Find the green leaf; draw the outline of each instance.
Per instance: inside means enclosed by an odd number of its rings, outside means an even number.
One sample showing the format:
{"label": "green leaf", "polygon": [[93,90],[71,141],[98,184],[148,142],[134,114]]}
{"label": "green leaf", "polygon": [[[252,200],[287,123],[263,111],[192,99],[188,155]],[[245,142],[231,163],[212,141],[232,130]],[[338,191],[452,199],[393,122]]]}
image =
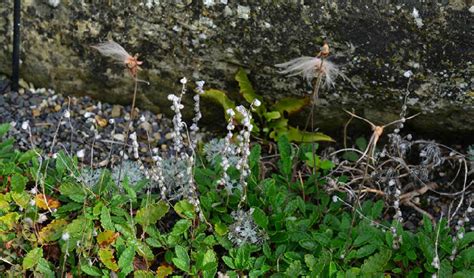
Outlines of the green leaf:
{"label": "green leaf", "polygon": [[135,254],[135,250],[133,246],[128,246],[122,253],[119,258],[118,265],[121,270],[122,274],[126,275],[133,271],[133,262]]}
{"label": "green leaf", "polygon": [[172,235],[178,236],[185,233],[192,225],[192,223],[190,220],[186,219],[182,219],[178,221],[177,221],[173,228],[171,232]]}
{"label": "green leaf", "polygon": [[389,261],[391,257],[392,253],[389,249],[384,249],[365,260],[363,265],[361,267],[361,272],[367,274],[376,274],[383,273],[387,264]]}
{"label": "green leaf", "polygon": [[101,248],[98,252],[99,258],[102,263],[109,269],[116,272],[118,271],[119,267],[117,264],[111,248],[107,247],[108,248]]}
{"label": "green leaf", "polygon": [[11,192],[11,197],[14,202],[19,206],[23,208],[26,208],[30,202],[31,200],[31,196],[25,191],[21,191],[23,192]]}
{"label": "green leaf", "polygon": [[369,244],[364,246],[363,246],[357,250],[356,257],[357,258],[363,258],[368,256],[372,254],[377,250],[377,246],[375,245]]}
{"label": "green leaf", "polygon": [[224,224],[220,222],[215,224],[214,225],[214,229],[217,235],[222,236],[226,234],[227,234],[228,230],[228,227]]}
{"label": "green leaf", "polygon": [[3,123],[5,124],[0,124],[0,137],[4,136],[9,130],[11,126],[10,125],[9,123]]}
{"label": "green leaf", "polygon": [[236,269],[234,262],[234,261],[231,257],[227,256],[223,256],[222,259],[227,266],[232,269]]}
{"label": "green leaf", "polygon": [[358,149],[364,151],[367,147],[367,141],[364,137],[361,137],[357,138],[355,143]]}
{"label": "green leaf", "polygon": [[235,79],[238,83],[240,88],[240,93],[249,104],[253,103],[254,100],[257,99],[261,102],[261,106],[257,109],[264,112],[266,109],[262,100],[262,97],[257,95],[254,90],[250,81],[248,78],[247,74],[244,69],[240,68],[237,73],[235,77]]}
{"label": "green leaf", "polygon": [[100,221],[103,228],[107,230],[115,231],[115,228],[112,221],[109,208],[106,206],[102,206],[101,210]]}
{"label": "green leaf", "polygon": [[272,110],[278,111],[281,115],[285,112],[289,113],[287,114],[292,114],[299,111],[307,105],[310,104],[310,99],[309,97],[299,98],[290,97],[286,97],[279,100],[272,106]]}
{"label": "green leaf", "polygon": [[[139,270],[138,270],[134,272],[134,278],[155,278],[155,276],[151,271]],[[157,275],[156,277],[167,277],[165,276],[159,276],[160,267],[157,271]],[[166,274],[168,275],[172,273],[173,272]]]}
{"label": "green leaf", "polygon": [[24,164],[30,161],[35,157],[38,156],[37,151],[35,150],[28,150],[28,151],[24,153],[18,158],[18,162]]}
{"label": "green leaf", "polygon": [[142,226],[155,225],[157,221],[163,217],[169,211],[169,207],[167,203],[161,200],[158,203],[154,204],[149,204],[139,210],[138,211],[135,218],[136,222],[142,225]]}
{"label": "green leaf", "polygon": [[291,174],[292,170],[292,148],[287,137],[285,136],[281,136],[278,140],[278,148],[280,156],[279,167],[282,174],[284,174],[286,178],[289,178]]}
{"label": "green leaf", "polygon": [[24,191],[25,190],[25,186],[28,180],[27,178],[23,176],[18,174],[14,174],[11,178],[11,182],[12,190],[15,192],[20,193]]}
{"label": "green leaf", "polygon": [[266,229],[268,225],[269,221],[268,218],[264,212],[260,208],[256,207],[253,207],[254,211],[252,215],[254,220],[256,224],[262,228]]}
{"label": "green leaf", "polygon": [[81,269],[81,271],[90,276],[97,277],[101,277],[102,275],[102,273],[99,268],[96,267],[92,265],[90,265],[86,263],[82,263],[80,267]]}
{"label": "green leaf", "polygon": [[331,170],[335,166],[333,162],[330,160],[322,160],[319,166],[322,170]]}
{"label": "green leaf", "polygon": [[24,270],[27,270],[33,268],[39,261],[43,256],[43,250],[40,246],[29,251],[25,257],[24,258],[22,264]]}
{"label": "green leaf", "polygon": [[63,219],[57,219],[55,220],[54,220],[49,224],[41,229],[38,235],[38,241],[41,243],[45,243],[54,241],[58,240],[61,236],[65,227],[68,225],[67,221]]}
{"label": "green leaf", "polygon": [[267,112],[263,114],[263,115],[267,121],[270,121],[281,118],[281,116],[280,112],[276,111],[269,111],[271,112]]}
{"label": "green leaf", "polygon": [[46,278],[46,277],[55,278],[55,276],[54,272],[51,268],[51,264],[45,259],[44,258],[40,258],[38,262],[35,270],[40,273],[44,275],[43,277]]}
{"label": "green leaf", "polygon": [[128,177],[127,176],[123,182],[122,181],[122,186],[125,190],[126,191],[129,198],[132,202],[136,202],[137,200],[137,195],[134,189],[130,186],[128,181]]}
{"label": "green leaf", "polygon": [[320,132],[310,132],[302,131],[298,129],[293,127],[289,127],[287,134],[289,140],[293,142],[301,142],[306,143],[315,142],[319,141],[334,142],[334,141],[331,137]]}
{"label": "green leaf", "polygon": [[188,201],[187,200],[183,200],[178,202],[173,207],[176,213],[183,218],[192,219],[194,219],[196,216],[195,209],[193,205]]}
{"label": "green leaf", "polygon": [[[228,98],[228,96],[222,91],[214,89],[208,89],[210,90],[205,90],[204,94],[202,96],[220,104],[224,110],[225,113],[225,111],[229,109],[235,109],[236,106],[234,102]],[[226,112],[225,115],[226,120],[228,120],[228,116]]]}
{"label": "green leaf", "polygon": [[179,245],[178,244],[175,248],[175,251],[176,257],[172,259],[172,260],[176,267],[186,272],[188,272],[190,267],[190,260],[187,249]]}
{"label": "green leaf", "polygon": [[67,183],[63,183],[59,188],[59,192],[60,191],[62,195],[66,196],[72,200],[76,202],[81,203],[83,202],[86,196],[85,192],[84,191],[80,185],[74,183],[68,182]]}

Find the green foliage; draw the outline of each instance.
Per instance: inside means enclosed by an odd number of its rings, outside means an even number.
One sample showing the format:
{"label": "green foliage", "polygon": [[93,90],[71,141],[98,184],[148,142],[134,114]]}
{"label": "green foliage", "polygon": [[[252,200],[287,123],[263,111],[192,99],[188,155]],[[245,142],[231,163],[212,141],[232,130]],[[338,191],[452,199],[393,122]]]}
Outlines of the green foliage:
{"label": "green foliage", "polygon": [[[276,141],[282,136],[286,136],[290,141],[295,142],[333,141],[332,138],[320,132],[309,132],[303,131],[295,127],[289,125],[289,116],[300,111],[306,106],[310,104],[310,97],[298,98],[294,98],[290,97],[284,98],[271,105],[264,102],[264,98],[256,93],[244,69],[240,68],[236,74],[234,79],[239,83],[240,94],[250,106],[256,100],[260,101],[261,105],[255,108],[254,112],[255,116],[253,120],[254,127],[253,132],[259,135]],[[216,102],[222,106],[224,110],[233,109],[237,106],[228,96],[225,92],[214,89],[205,90],[204,96]],[[237,115],[237,119],[239,120],[240,115]],[[228,115],[226,114],[226,120],[228,120]]]}
{"label": "green foliage", "polygon": [[[261,160],[262,146],[254,144],[249,157],[250,170],[247,207],[239,207],[240,192],[229,194],[214,182],[220,174],[220,165],[212,166],[205,159],[194,171],[200,196],[200,211],[186,199],[170,203],[159,199],[159,194],[143,195],[124,180],[122,192],[105,178],[99,189],[85,186],[75,178],[78,171],[77,159],[61,154],[56,160],[37,162],[37,151],[21,153],[15,150],[10,140],[0,142],[0,257],[0,269],[6,277],[57,277],[69,275],[76,277],[109,277],[113,271],[118,277],[167,277],[172,275],[194,277],[216,277],[219,271],[231,277],[304,277],[416,277],[438,273],[440,277],[472,277],[474,272],[474,232],[462,230],[464,236],[453,242],[453,234],[444,219],[435,225],[427,217],[416,231],[409,231],[396,224],[397,232],[403,239],[398,249],[393,248],[394,237],[386,218],[383,200],[363,202],[359,211],[366,217],[360,218],[342,204],[320,189],[334,166],[331,161],[318,157],[318,144],[292,144],[288,136],[280,136],[277,142],[279,158],[272,173],[265,173]],[[251,89],[248,81],[241,72],[239,80],[247,99],[259,97]],[[231,241],[238,228],[251,236],[240,243]],[[30,191],[37,184],[44,185],[44,196]],[[440,261],[440,271],[431,266],[437,251]],[[294,173],[303,166],[309,174],[300,177]],[[0,125],[0,136],[5,134],[8,126]],[[55,210],[48,211],[46,203],[56,206]],[[452,261],[450,257],[454,248],[458,251]],[[36,176],[39,171],[47,176]],[[253,244],[250,237],[257,237]],[[242,211],[240,218],[235,212]]]}

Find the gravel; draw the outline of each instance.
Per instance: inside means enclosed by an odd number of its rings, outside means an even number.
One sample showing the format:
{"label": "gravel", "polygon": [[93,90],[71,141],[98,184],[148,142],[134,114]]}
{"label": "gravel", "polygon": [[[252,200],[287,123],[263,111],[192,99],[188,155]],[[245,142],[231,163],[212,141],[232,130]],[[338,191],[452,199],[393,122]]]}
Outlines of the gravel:
{"label": "gravel", "polygon": [[[42,89],[24,90],[22,89],[18,92],[9,92],[0,96],[0,123],[10,123],[12,127],[9,135],[15,138],[17,146],[23,150],[31,149],[33,146],[43,150],[47,155],[51,156],[61,150],[74,155],[83,149],[86,153],[82,159],[84,163],[92,162],[92,166],[108,166],[117,162],[125,140],[126,126],[130,117],[130,107],[99,102],[87,97],[66,97],[56,93],[52,90]],[[136,131],[139,144],[140,157],[145,164],[152,163],[149,150],[157,147],[163,150],[168,149],[167,145],[170,143],[171,121],[160,114],[155,114],[149,111],[139,111],[129,133]],[[31,135],[21,127],[27,121],[31,131]],[[132,157],[131,147],[126,149],[127,157]]]}

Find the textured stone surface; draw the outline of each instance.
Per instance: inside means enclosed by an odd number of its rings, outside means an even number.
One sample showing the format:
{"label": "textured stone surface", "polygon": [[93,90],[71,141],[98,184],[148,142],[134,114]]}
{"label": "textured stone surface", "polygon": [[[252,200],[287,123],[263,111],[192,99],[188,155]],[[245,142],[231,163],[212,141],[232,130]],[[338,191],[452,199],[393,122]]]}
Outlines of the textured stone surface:
{"label": "textured stone surface", "polygon": [[[283,96],[304,94],[309,88],[301,78],[280,76],[273,65],[296,57],[314,55],[324,39],[331,43],[332,61],[337,63],[358,89],[353,88],[349,82],[338,80],[335,89],[321,91],[322,105],[317,112],[317,120],[323,129],[339,128],[348,118],[340,108],[355,108],[358,113],[380,123],[393,119],[398,115],[408,79],[403,74],[409,70],[414,73],[410,86],[409,108],[412,112],[423,111],[422,115],[410,123],[419,132],[430,130],[467,135],[474,133],[473,76],[472,20],[474,15],[469,11],[473,1],[430,1],[422,5],[415,1],[383,1],[379,4],[373,4],[369,1],[301,1],[265,0],[255,1],[189,0],[173,1],[155,0],[133,1],[61,1],[56,7],[43,0],[22,1],[22,78],[38,87],[51,87],[64,94],[87,95],[114,103],[128,103],[131,99],[133,84],[122,67],[101,56],[88,46],[111,38],[121,44],[132,54],[139,53],[144,63],[140,77],[151,82],[150,86],[140,85],[139,105],[157,112],[169,106],[167,94],[179,91],[179,79],[184,76],[194,80],[205,80],[208,87],[223,89],[235,95],[237,90],[233,77],[239,67],[247,69],[257,91],[271,101]],[[0,5],[0,30],[7,35],[0,37],[0,73],[10,73],[12,14],[12,3]],[[208,109],[207,116],[220,116],[215,109]],[[413,13],[414,4],[419,12],[416,18]]]}

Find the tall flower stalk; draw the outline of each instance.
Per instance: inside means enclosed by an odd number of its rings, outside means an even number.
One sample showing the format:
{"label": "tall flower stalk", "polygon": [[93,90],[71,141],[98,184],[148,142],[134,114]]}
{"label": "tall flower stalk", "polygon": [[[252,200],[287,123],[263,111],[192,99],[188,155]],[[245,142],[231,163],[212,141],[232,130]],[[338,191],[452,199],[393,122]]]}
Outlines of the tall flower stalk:
{"label": "tall flower stalk", "polygon": [[[123,65],[127,68],[130,75],[134,81],[134,87],[130,117],[125,130],[125,140],[120,160],[119,181],[121,176],[123,160],[127,146],[128,142],[130,129],[134,119],[136,101],[136,97],[138,89],[138,82],[143,82],[149,84],[148,82],[141,80],[137,78],[138,71],[141,70],[140,66],[143,62],[138,60],[138,54],[133,56],[128,53],[122,46],[112,40],[107,42],[101,43],[91,47],[97,50],[103,55],[111,58],[115,61]],[[133,156],[137,157],[137,153]]]}

